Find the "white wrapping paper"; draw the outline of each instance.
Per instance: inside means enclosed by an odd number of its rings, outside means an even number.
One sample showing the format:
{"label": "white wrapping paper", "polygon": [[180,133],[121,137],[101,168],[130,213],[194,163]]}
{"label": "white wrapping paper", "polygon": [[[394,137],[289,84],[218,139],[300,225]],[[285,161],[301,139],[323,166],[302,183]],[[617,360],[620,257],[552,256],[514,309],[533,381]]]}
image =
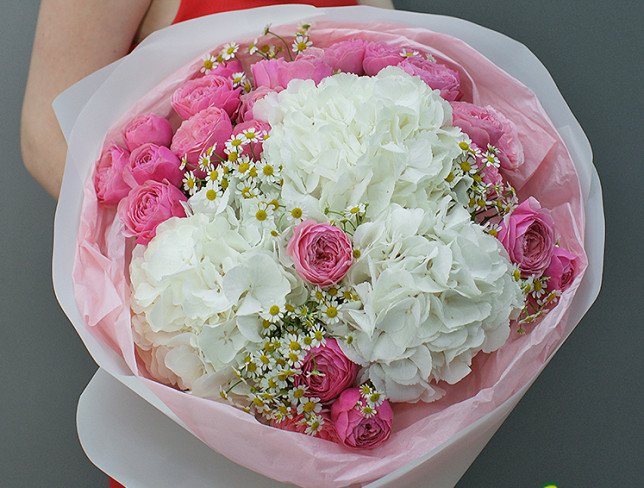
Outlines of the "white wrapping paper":
{"label": "white wrapping paper", "polygon": [[[534,91],[566,143],[579,175],[586,211],[585,247],[589,265],[569,311],[569,323],[576,324],[594,301],[600,288],[604,239],[603,215],[600,186],[588,141],[545,68],[526,47],[502,35],[466,21],[447,17],[358,7],[325,9],[303,6],[273,7],[224,14],[232,21],[217,23],[228,27],[213,32],[206,17],[174,26],[151,36],[130,56],[103,69],[63,93],[55,102],[55,109],[71,148],[56,216],[54,243],[54,285],[61,305],[78,330],[89,351],[104,371],[98,373],[80,400],[78,416],[79,435],[89,457],[100,467],[129,488],[177,486],[283,486],[235,465],[216,453],[156,412],[151,413],[148,402],[175,421],[181,423],[128,369],[121,358],[105,348],[82,327],[82,319],[75,304],[71,278],[83,186],[100,146],[92,147],[92,141],[100,140],[112,124],[162,78],[168,75],[212,47],[228,40],[254,37],[267,23],[286,24],[316,18],[343,21],[350,20],[390,22],[426,28],[461,38]],[[449,487],[455,484],[528,388],[528,384],[500,406],[421,458],[368,485],[372,487],[416,486]],[[140,83],[134,87],[119,76],[119,70],[134,70],[142,74]],[[179,54],[162,63],[157,62],[169,48]],[[105,104],[107,92],[120,93],[119,101]],[[115,378],[144,399],[138,399],[110,379]],[[100,118],[92,117],[93,113],[102,113]],[[201,39],[197,44],[188,37]],[[536,370],[530,384],[540,372]]]}

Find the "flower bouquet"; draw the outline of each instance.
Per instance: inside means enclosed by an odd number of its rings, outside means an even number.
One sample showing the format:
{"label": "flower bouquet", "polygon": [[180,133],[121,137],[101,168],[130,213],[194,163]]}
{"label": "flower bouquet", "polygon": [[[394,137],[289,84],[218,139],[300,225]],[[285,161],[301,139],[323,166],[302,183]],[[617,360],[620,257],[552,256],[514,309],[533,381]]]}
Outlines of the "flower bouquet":
{"label": "flower bouquet", "polygon": [[[186,53],[164,75],[123,63],[113,68],[80,117],[95,121],[89,138],[77,123],[70,137],[70,161],[83,154],[83,198],[77,201],[78,222],[72,278],[81,335],[93,335],[101,355],[117,356],[131,377],[147,386],[181,423],[213,449],[264,475],[305,486],[341,486],[372,481],[419,459],[489,414],[528,384],[569,331],[568,313],[589,263],[584,242],[584,197],[577,170],[562,140],[532,92],[459,39],[420,28],[372,23],[346,24],[329,17],[338,9],[329,9],[324,17],[266,27],[256,36],[212,37],[212,18],[181,25],[192,35],[172,48]],[[109,104],[118,84],[140,77],[142,86],[129,90],[117,110],[95,111],[97,105]],[[163,46],[152,38],[149,50]]]}

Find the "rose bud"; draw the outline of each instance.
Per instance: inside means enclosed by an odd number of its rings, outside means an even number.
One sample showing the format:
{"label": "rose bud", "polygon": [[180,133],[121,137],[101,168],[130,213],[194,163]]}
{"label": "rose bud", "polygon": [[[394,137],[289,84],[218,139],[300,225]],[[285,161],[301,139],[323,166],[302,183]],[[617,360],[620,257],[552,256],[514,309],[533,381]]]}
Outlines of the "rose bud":
{"label": "rose bud", "polygon": [[[280,422],[274,421],[271,422],[271,426],[283,430],[305,434],[307,427],[305,418],[303,414],[296,414],[290,418],[286,418]],[[323,410],[318,414],[322,419],[323,424],[315,436],[316,437],[333,442],[338,443],[338,440],[333,423],[331,420],[329,413]]]}
{"label": "rose bud", "polygon": [[164,117],[154,114],[148,114],[146,115],[140,115],[131,120],[125,127],[123,131],[123,136],[127,147],[130,152],[145,143],[153,143],[162,146],[169,147],[173,134],[172,128],[169,121]]}
{"label": "rose bud", "polygon": [[115,205],[128,194],[130,187],[123,179],[123,173],[128,163],[130,154],[126,149],[114,144],[104,149],[97,163],[94,176],[94,185],[98,201],[106,205]]}
{"label": "rose bud", "polygon": [[256,102],[272,92],[277,91],[265,86],[261,86],[256,89],[246,94],[242,94],[240,98],[241,104],[238,113],[238,119],[241,123],[255,118],[253,114],[253,108]]}
{"label": "rose bud", "polygon": [[335,43],[324,50],[324,60],[334,71],[338,71],[349,73],[353,73],[360,76],[364,74],[363,62],[365,55],[366,42],[357,38],[356,40],[348,40]]}
{"label": "rose bud", "polygon": [[249,120],[235,126],[233,133],[236,134],[242,134],[251,142],[246,146],[244,148],[244,153],[248,154],[256,160],[259,160],[263,150],[263,139],[267,136],[271,129],[270,125],[268,123],[257,120]]}
{"label": "rose bud", "polygon": [[518,137],[518,131],[516,125],[502,114],[489,106],[481,107],[465,102],[451,102],[453,121],[453,125],[459,128],[468,135],[474,144],[483,151],[487,150],[488,143],[499,150],[498,157],[502,168],[507,170],[519,167],[524,161],[523,148]]}
{"label": "rose bud", "polygon": [[185,217],[185,210],[181,202],[187,201],[185,195],[176,187],[167,182],[146,181],[145,183],[131,190],[126,198],[119,203],[118,210],[118,215],[124,226],[124,234],[128,237],[136,237],[136,243],[146,245],[156,234],[156,229],[158,225],[172,217]]}
{"label": "rose bud", "polygon": [[555,247],[551,261],[549,266],[543,274],[549,278],[547,285],[547,289],[551,291],[556,290],[565,291],[572,283],[577,273],[578,259],[574,254],[560,247]]}
{"label": "rose bud", "polygon": [[146,143],[135,149],[130,155],[129,161],[124,173],[124,178],[132,188],[141,184],[148,180],[161,181],[165,179],[175,186],[180,186],[183,177],[183,173],[180,168],[181,161],[169,148],[151,143]]}
{"label": "rose bud", "polygon": [[366,44],[363,65],[365,74],[369,76],[374,76],[380,71],[386,67],[391,66],[397,66],[405,59],[400,55],[402,49],[379,42],[369,42]]}
{"label": "rose bud", "polygon": [[399,66],[402,69],[411,75],[420,77],[429,87],[435,90],[440,90],[442,98],[448,101],[453,101],[458,99],[460,95],[459,89],[460,87],[460,76],[458,72],[442,64],[429,61],[423,57],[417,55],[405,59]]}
{"label": "rose bud", "polygon": [[309,350],[300,369],[302,373],[294,378],[294,386],[307,385],[307,395],[319,398],[322,403],[328,402],[339,396],[342,391],[352,386],[358,373],[358,366],[346,357],[335,339],[331,338],[326,340],[324,345]]}
{"label": "rose bud", "polygon": [[199,112],[190,118],[184,121],[176,132],[172,141],[171,149],[180,159],[186,154],[189,164],[196,166],[202,153],[216,144],[216,152],[220,157],[224,157],[225,142],[230,138],[233,129],[230,117],[222,108],[210,107]]}
{"label": "rose bud", "polygon": [[233,116],[239,107],[241,88],[234,88],[231,79],[221,76],[208,74],[208,76],[187,81],[174,92],[172,98],[171,103],[173,108],[182,119],[188,119],[197,113],[209,107],[217,107],[225,110],[229,117]]}
{"label": "rose bud", "polygon": [[332,405],[331,410],[331,416],[339,442],[348,448],[371,449],[378,447],[390,437],[393,417],[393,410],[387,400],[375,408],[377,413],[369,416],[363,413],[361,406],[359,402],[363,402],[359,388],[351,388],[344,391]]}
{"label": "rose bud", "polygon": [[324,50],[315,48],[309,48],[297,56],[294,61],[281,64],[278,68],[279,85],[286,88],[291,80],[296,79],[313,80],[316,85],[323,79],[333,74],[333,70],[324,60]]}
{"label": "rose bud", "polygon": [[237,59],[233,59],[218,64],[217,66],[208,72],[206,76],[222,76],[229,79],[236,73],[242,72],[243,68],[241,62]]}
{"label": "rose bud", "polygon": [[498,238],[507,251],[512,262],[518,265],[524,278],[534,275],[540,278],[551,262],[555,243],[554,222],[547,209],[543,209],[534,197],[530,197],[513,210],[510,214],[505,216],[499,227]]}
{"label": "rose bud", "polygon": [[312,220],[306,220],[296,226],[287,246],[287,252],[293,260],[297,273],[308,282],[323,287],[327,287],[340,281],[348,271],[352,263],[352,246],[347,234],[340,229],[327,223],[317,223]]}

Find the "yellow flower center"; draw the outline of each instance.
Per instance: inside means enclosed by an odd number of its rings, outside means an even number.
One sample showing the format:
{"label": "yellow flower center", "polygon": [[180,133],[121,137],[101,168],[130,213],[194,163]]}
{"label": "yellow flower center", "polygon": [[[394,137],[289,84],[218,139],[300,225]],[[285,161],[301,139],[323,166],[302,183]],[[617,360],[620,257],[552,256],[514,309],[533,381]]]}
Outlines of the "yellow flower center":
{"label": "yellow flower center", "polygon": [[212,189],[210,189],[206,191],[206,198],[211,201],[213,201],[216,199],[217,195],[216,191]]}
{"label": "yellow flower center", "polygon": [[292,341],[289,343],[289,347],[291,351],[297,351],[301,350],[301,345],[296,341]]}
{"label": "yellow flower center", "polygon": [[249,170],[250,166],[251,165],[247,162],[243,162],[238,165],[238,170],[240,173],[244,173]]}
{"label": "yellow flower center", "polygon": [[303,213],[302,209],[295,207],[291,212],[291,214],[293,217],[298,219],[302,217]]}
{"label": "yellow flower center", "polygon": [[268,164],[263,167],[262,171],[265,176],[272,176],[274,173],[274,169],[270,164],[269,166]]}
{"label": "yellow flower center", "polygon": [[213,61],[210,59],[206,59],[203,63],[203,67],[207,70],[209,70],[213,69],[214,65]]}
{"label": "yellow flower center", "polygon": [[305,403],[303,407],[303,411],[306,413],[310,413],[314,411],[316,406],[316,403],[311,401],[309,401]]}
{"label": "yellow flower center", "polygon": [[256,219],[260,221],[265,221],[267,218],[267,213],[265,210],[261,210],[261,209],[257,211],[255,215]]}
{"label": "yellow flower center", "polygon": [[274,305],[270,307],[269,312],[271,315],[275,316],[279,314],[280,310],[279,306],[275,305]]}

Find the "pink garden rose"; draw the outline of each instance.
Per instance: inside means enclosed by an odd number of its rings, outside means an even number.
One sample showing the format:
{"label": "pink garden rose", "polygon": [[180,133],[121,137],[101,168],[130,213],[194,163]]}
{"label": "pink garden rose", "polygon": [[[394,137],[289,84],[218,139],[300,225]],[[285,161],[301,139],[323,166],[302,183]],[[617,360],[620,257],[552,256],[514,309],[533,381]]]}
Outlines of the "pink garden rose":
{"label": "pink garden rose", "polygon": [[156,234],[156,229],[158,225],[172,217],[185,217],[185,210],[181,203],[188,200],[179,189],[168,182],[146,181],[145,183],[131,190],[127,197],[122,200],[118,207],[118,215],[124,226],[124,234],[128,237],[136,237],[136,243],[146,245]]}
{"label": "pink garden rose", "polygon": [[335,226],[325,223],[318,223],[312,220],[306,220],[296,226],[287,247],[287,252],[293,260],[297,273],[308,282],[323,287],[327,287],[340,281],[348,271],[352,263],[352,245],[347,234]]}
{"label": "pink garden rose", "polygon": [[140,115],[132,119],[125,127],[123,131],[123,136],[128,150],[132,151],[138,147],[145,143],[152,143],[162,146],[169,147],[173,134],[172,128],[168,120],[164,117],[154,114],[148,114],[144,115]]}
{"label": "pink garden rose", "polygon": [[361,394],[359,388],[351,388],[344,391],[332,405],[331,410],[331,416],[339,442],[347,447],[362,449],[372,449],[378,447],[390,437],[393,418],[393,411],[387,399],[380,405],[376,407],[377,413],[370,417],[365,417],[357,405],[361,399]]}
{"label": "pink garden rose", "polygon": [[258,160],[263,150],[263,138],[270,132],[271,128],[269,124],[265,122],[257,120],[249,120],[239,124],[234,127],[234,134],[243,134],[249,139],[251,139],[254,133],[257,139],[255,142],[251,142],[246,146],[244,146],[244,154],[248,154],[255,159]]}
{"label": "pink garden rose", "polygon": [[294,61],[285,63],[279,67],[278,73],[280,85],[285,88],[287,87],[289,82],[294,79],[310,79],[314,81],[316,85],[323,79],[333,74],[333,69],[324,61],[324,50],[315,48],[309,48],[297,56]]}
{"label": "pink garden rose", "polygon": [[[284,430],[304,434],[307,428],[303,414],[297,414],[290,418],[286,418],[280,422],[272,421],[271,426]],[[324,422],[316,437],[333,442],[338,443],[338,440],[333,423],[328,412],[323,410],[319,414],[322,418]]]}
{"label": "pink garden rose", "polygon": [[241,103],[238,113],[238,122],[244,122],[255,118],[253,114],[253,108],[256,102],[270,93],[277,91],[265,86],[261,86],[256,89],[248,93],[242,94],[240,99]]}
{"label": "pink garden rose", "polygon": [[466,102],[451,102],[453,114],[453,125],[458,127],[469,136],[473,143],[482,150],[486,150],[488,143],[500,150],[498,156],[502,168],[507,170],[516,168],[523,164],[524,160],[523,148],[518,137],[518,131],[516,125],[499,112],[490,106],[482,107]]}
{"label": "pink garden rose", "polygon": [[234,59],[220,63],[214,68],[207,73],[206,76],[222,76],[230,79],[235,74],[244,71],[241,62],[237,59]]}
{"label": "pink garden rose", "polygon": [[216,107],[210,107],[199,112],[187,120],[184,121],[176,132],[172,141],[171,150],[180,158],[187,154],[188,162],[192,165],[196,165],[202,152],[210,148],[216,144],[216,152],[220,157],[224,157],[225,142],[230,138],[233,128],[230,118],[224,109]]}
{"label": "pink garden rose", "polygon": [[411,75],[420,77],[430,88],[440,91],[442,98],[448,101],[453,101],[458,99],[460,95],[460,76],[458,72],[442,64],[432,62],[421,56],[417,55],[405,59],[399,66],[402,69]]}
{"label": "pink garden rose", "polygon": [[374,76],[380,71],[386,67],[391,66],[398,66],[404,59],[400,54],[402,49],[398,47],[392,46],[379,42],[369,42],[366,44],[363,62],[363,68],[366,75],[370,76]]}
{"label": "pink garden rose", "polygon": [[339,396],[342,391],[352,386],[358,373],[358,366],[346,357],[335,339],[326,339],[325,345],[310,349],[301,367],[302,373],[294,379],[295,386],[306,385],[308,396],[318,397],[322,403],[328,402]]}
{"label": "pink garden rose", "polygon": [[364,40],[356,39],[337,42],[324,50],[324,60],[333,70],[360,75],[364,74],[363,62],[365,55],[366,42]]}
{"label": "pink garden rose", "polygon": [[314,48],[310,48],[298,55],[294,61],[285,61],[283,58],[260,61],[252,65],[251,69],[255,82],[256,87],[265,86],[274,90],[283,89],[287,87],[289,82],[294,79],[311,79],[317,84],[323,79],[333,74],[333,70],[324,60],[324,50]]}
{"label": "pink garden rose", "polygon": [[286,63],[285,59],[280,58],[275,59],[262,60],[252,64],[251,71],[254,81],[256,89],[263,87],[273,90],[285,88],[280,85],[279,78],[279,68]]}
{"label": "pink garden rose", "polygon": [[183,173],[180,168],[181,161],[169,148],[151,143],[146,143],[135,149],[130,155],[129,161],[124,174],[124,178],[132,188],[149,180],[162,181],[165,179],[175,186],[180,186],[183,177]]}
{"label": "pink garden rose", "polygon": [[558,290],[565,291],[572,283],[577,273],[578,259],[575,255],[563,248],[559,247],[555,247],[550,264],[544,273],[544,275],[549,277],[547,288],[550,290]]}
{"label": "pink garden rose", "polygon": [[98,201],[106,205],[115,205],[128,194],[130,187],[123,179],[123,173],[128,163],[130,154],[126,149],[114,144],[104,149],[97,163],[94,178],[94,185]]}
{"label": "pink garden rose", "polygon": [[534,197],[530,197],[513,210],[510,214],[506,216],[500,225],[498,233],[498,238],[507,251],[512,262],[518,265],[524,278],[532,275],[540,277],[550,264],[555,245],[554,222],[548,210],[543,208]]}
{"label": "pink garden rose", "polygon": [[223,76],[213,75],[207,76],[187,81],[174,92],[171,101],[172,106],[179,116],[185,120],[191,117],[197,113],[209,107],[217,107],[223,109],[231,118],[236,112],[240,103],[240,98],[241,88],[234,88],[232,80]]}

